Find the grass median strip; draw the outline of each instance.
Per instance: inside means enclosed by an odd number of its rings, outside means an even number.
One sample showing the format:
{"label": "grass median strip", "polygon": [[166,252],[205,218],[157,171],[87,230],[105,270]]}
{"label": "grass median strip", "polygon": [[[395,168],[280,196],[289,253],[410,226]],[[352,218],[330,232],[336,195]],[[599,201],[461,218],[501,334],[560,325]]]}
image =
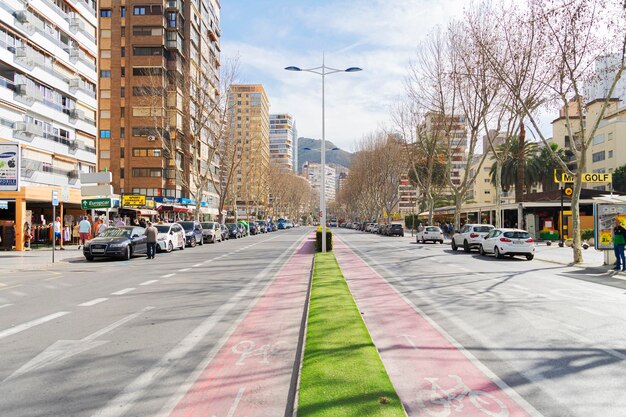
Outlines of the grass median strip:
{"label": "grass median strip", "polygon": [[316,254],[311,295],[306,342],[300,384],[298,407],[298,417],[351,417],[378,416],[383,417],[402,416],[406,415],[358,310],[335,258],[332,253]]}

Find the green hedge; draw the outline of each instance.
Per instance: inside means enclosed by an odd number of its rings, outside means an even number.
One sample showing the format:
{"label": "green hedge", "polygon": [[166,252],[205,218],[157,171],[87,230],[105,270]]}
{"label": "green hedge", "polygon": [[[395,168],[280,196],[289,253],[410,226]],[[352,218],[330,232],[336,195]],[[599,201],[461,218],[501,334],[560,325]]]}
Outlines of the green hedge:
{"label": "green hedge", "polygon": [[[333,247],[333,235],[332,231],[328,228],[326,230],[326,250],[328,251],[332,251]],[[321,226],[317,228],[316,237],[316,251],[321,253],[322,249],[322,228]]]}

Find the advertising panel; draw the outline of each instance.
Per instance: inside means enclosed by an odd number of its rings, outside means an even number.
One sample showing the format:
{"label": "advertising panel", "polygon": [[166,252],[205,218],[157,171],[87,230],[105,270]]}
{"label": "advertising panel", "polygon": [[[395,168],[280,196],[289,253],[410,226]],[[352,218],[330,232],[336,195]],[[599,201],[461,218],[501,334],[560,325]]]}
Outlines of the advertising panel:
{"label": "advertising panel", "polygon": [[142,207],[146,205],[146,196],[144,195],[124,195],[122,198],[122,205],[125,207]]}
{"label": "advertising panel", "polygon": [[618,219],[622,226],[626,227],[626,204],[617,204],[599,203],[594,206],[595,242],[595,247],[599,250],[613,250],[613,236],[612,232],[613,228],[613,220]]}
{"label": "advertising panel", "polygon": [[15,192],[19,191],[20,170],[21,154],[19,144],[7,143],[9,144],[0,144],[0,191],[4,191]]}

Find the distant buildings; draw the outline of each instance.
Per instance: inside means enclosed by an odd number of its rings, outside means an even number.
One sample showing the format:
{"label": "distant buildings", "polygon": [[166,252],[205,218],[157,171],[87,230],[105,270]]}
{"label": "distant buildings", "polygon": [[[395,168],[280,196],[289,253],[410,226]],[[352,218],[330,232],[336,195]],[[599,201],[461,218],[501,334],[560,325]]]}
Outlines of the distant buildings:
{"label": "distant buildings", "polygon": [[297,161],[297,132],[295,126],[295,122],[290,114],[273,114],[269,116],[270,130],[270,161],[277,164],[283,172],[292,171],[296,171]]}
{"label": "distant buildings", "polygon": [[[303,164],[302,176],[308,180],[312,189],[318,192],[321,192],[322,173],[322,167],[320,163],[310,162],[308,161]],[[336,172],[335,168],[327,164],[325,167],[325,198],[327,202],[334,201],[336,197]]]}
{"label": "distant buildings", "polygon": [[442,146],[447,146],[448,137],[450,141],[450,148],[452,153],[451,158],[452,163],[450,173],[451,183],[457,186],[461,184],[462,172],[465,168],[467,163],[467,131],[465,123],[465,117],[461,115],[445,116],[433,112],[426,114],[426,128],[427,134],[436,137],[439,142],[441,142]]}

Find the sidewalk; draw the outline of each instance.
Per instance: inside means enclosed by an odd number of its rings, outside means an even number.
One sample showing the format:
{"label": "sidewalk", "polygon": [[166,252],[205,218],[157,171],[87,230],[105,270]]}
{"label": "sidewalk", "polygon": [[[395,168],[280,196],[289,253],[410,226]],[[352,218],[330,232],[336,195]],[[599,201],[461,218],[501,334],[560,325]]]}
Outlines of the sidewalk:
{"label": "sidewalk", "polygon": [[[0,263],[3,271],[26,270],[31,270],[46,269],[52,265],[52,247],[46,247],[23,252],[11,251],[0,251]],[[71,246],[66,246],[64,251],[57,246],[55,253],[55,263],[66,262],[77,260],[84,259],[82,249],[78,250],[76,244]]]}
{"label": "sidewalk", "polygon": [[[559,247],[557,243],[552,244],[550,247],[542,243],[536,245],[535,259],[566,265],[572,265],[573,261],[573,252],[572,248],[564,247]],[[583,249],[583,255],[584,263],[576,265],[585,268],[590,268],[609,269],[613,266],[604,265],[604,255],[603,251],[598,251],[591,247],[586,250]]]}

